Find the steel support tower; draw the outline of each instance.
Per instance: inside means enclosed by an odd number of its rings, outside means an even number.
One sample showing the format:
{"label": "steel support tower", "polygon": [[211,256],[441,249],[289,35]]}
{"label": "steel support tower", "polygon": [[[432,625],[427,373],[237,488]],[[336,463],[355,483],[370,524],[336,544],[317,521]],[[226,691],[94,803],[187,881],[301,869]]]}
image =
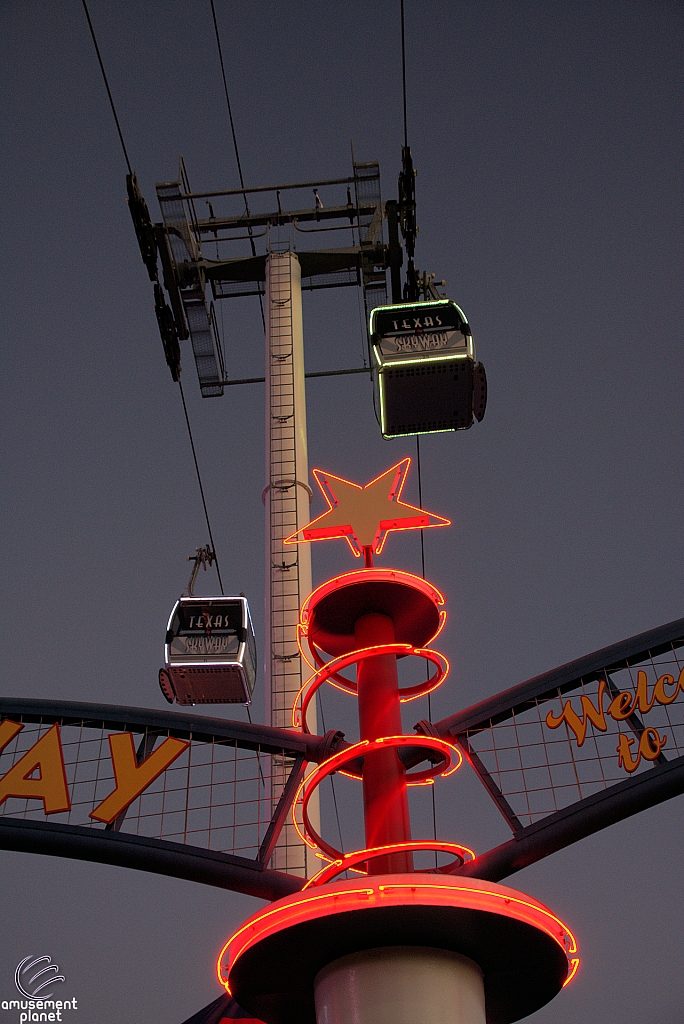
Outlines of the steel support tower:
{"label": "steel support tower", "polygon": [[[301,605],[312,589],[310,547],[306,545],[285,549],[282,541],[308,521],[311,490],[308,484],[308,468],[302,315],[301,270],[297,255],[288,252],[270,252],[266,260],[266,486],[263,494],[266,511],[266,543],[265,620],[267,630],[264,659],[267,724],[280,728],[291,728],[291,707],[307,675],[297,643],[297,629]],[[305,877],[317,869],[310,853],[289,821],[283,828],[271,863],[274,868]],[[272,805],[275,810],[291,771],[290,760],[273,755]]]}
{"label": "steel support tower", "polygon": [[[266,720],[271,726],[289,728],[292,703],[305,678],[297,641],[298,611],[312,587],[309,550],[283,551],[281,540],[307,522],[311,493],[308,476],[302,322],[302,289],[362,287],[367,320],[371,308],[387,303],[387,269],[390,273],[393,302],[401,300],[400,271],[403,257],[398,231],[404,231],[402,199],[381,203],[379,163],[354,161],[352,177],[245,189],[193,192],[181,157],[177,180],[156,185],[163,223],[153,224],[134,175],[127,178],[128,200],[143,260],[154,284],[155,308],[167,362],[175,381],[181,378],[181,341],[190,340],[202,396],[219,397],[229,385],[266,382],[266,477],[263,497],[266,510],[266,620],[265,654]],[[222,344],[213,302],[243,296],[265,297],[264,320],[266,340],[265,378],[229,379]],[[289,824],[280,835],[271,866],[296,875],[308,876],[317,865]],[[275,811],[292,766],[286,757],[279,765],[275,760],[271,796]],[[287,252],[279,251],[272,238],[284,228],[291,230]],[[370,349],[367,365],[346,372],[371,373]],[[252,208],[263,198],[270,202],[265,211]],[[383,221],[387,220],[389,243],[383,241]],[[262,251],[257,253],[257,239],[264,238]],[[289,196],[296,200],[290,207],[283,205]],[[310,812],[317,818],[316,798]],[[322,240],[326,247],[309,248]]]}

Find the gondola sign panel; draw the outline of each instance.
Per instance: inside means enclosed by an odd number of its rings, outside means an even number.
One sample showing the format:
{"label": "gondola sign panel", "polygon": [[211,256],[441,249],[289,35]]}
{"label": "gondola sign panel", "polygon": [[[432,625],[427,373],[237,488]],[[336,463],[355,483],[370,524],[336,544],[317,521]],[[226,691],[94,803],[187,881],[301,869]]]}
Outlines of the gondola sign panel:
{"label": "gondola sign panel", "polygon": [[455,302],[446,301],[378,308],[372,312],[371,330],[378,355],[383,361],[395,358],[403,359],[411,353],[438,353],[445,354],[452,351],[463,356],[470,354],[468,350],[470,331],[465,316]]}
{"label": "gondola sign panel", "polygon": [[220,654],[226,652],[237,654],[243,630],[242,608],[239,602],[215,601],[207,600],[178,605],[175,611],[176,617],[169,632],[169,653],[175,656]]}

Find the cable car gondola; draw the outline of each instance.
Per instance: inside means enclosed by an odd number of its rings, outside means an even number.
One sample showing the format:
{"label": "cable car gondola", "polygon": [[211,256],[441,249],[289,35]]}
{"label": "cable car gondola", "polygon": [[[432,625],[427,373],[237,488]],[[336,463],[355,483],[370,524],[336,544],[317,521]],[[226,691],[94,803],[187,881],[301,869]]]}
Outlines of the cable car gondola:
{"label": "cable car gondola", "polygon": [[384,438],[415,434],[468,429],[475,419],[482,421],[486,404],[486,378],[483,364],[477,363],[471,330],[464,313],[454,301],[444,299],[433,301],[377,307],[370,314],[370,331],[375,364],[375,376],[381,429]]}
{"label": "cable car gondola", "polygon": [[255,637],[247,600],[243,597],[205,597],[183,596],[176,602],[168,623],[165,647],[165,667],[160,671],[159,680],[163,694],[169,703],[176,701],[182,705],[232,703],[250,704],[255,683],[257,659]]}

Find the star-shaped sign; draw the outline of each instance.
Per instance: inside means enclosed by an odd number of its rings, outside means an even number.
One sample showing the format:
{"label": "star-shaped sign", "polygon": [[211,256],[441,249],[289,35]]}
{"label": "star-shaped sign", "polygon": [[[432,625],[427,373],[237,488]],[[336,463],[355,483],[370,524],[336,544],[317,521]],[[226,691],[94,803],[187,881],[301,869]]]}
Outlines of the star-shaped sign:
{"label": "star-shaped sign", "polygon": [[288,544],[344,537],[357,558],[364,552],[382,552],[388,532],[450,525],[450,520],[401,501],[401,492],[412,460],[406,458],[363,487],[339,477],[317,469],[313,469],[314,476],[327,501],[329,510],[283,541]]}

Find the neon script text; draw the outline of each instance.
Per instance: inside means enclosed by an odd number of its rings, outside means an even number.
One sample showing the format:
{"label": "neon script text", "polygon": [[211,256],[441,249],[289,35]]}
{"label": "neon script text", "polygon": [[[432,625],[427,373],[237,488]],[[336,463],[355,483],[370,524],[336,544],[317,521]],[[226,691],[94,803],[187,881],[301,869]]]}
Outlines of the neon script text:
{"label": "neon script text", "polygon": [[[564,721],[575,736],[579,747],[585,743],[588,721],[600,732],[607,732],[606,714],[618,723],[626,720],[638,712],[645,714],[651,711],[655,704],[666,706],[672,703],[680,692],[684,694],[684,668],[676,681],[672,674],[664,674],[658,678],[649,696],[646,671],[638,670],[636,692],[622,691],[613,697],[608,707],[604,709],[604,699],[608,688],[606,680],[599,680],[596,706],[587,695],[582,695],[580,699],[582,718],[577,714],[570,699],[565,702],[559,715],[549,710],[545,720],[549,729],[558,729]],[[660,735],[655,728],[647,727],[640,732],[637,747],[632,757],[632,749],[637,739],[621,733],[617,749],[619,766],[632,774],[643,760],[656,761],[667,742],[667,735]]]}

